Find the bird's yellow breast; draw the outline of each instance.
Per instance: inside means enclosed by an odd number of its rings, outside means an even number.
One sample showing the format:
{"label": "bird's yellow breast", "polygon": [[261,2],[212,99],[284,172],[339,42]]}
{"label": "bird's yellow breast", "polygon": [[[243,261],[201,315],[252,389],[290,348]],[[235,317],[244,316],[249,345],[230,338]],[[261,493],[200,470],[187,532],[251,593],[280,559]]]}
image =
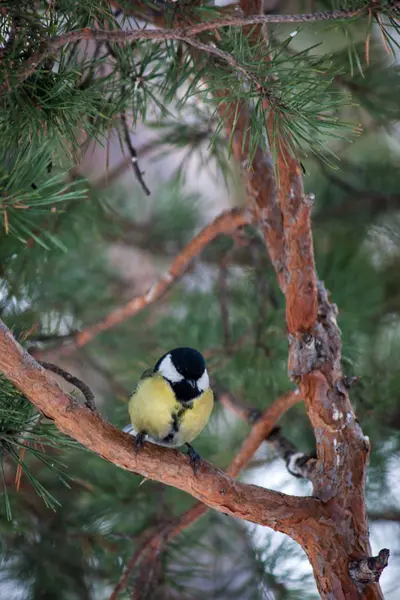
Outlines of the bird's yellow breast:
{"label": "bird's yellow breast", "polygon": [[130,398],[129,409],[132,424],[136,432],[145,432],[157,442],[164,442],[174,446],[179,446],[185,443],[189,443],[198,435],[208,422],[213,406],[213,394],[210,388],[204,392],[187,405],[184,405],[177,400],[173,391],[168,382],[160,374],[156,374],[140,381],[135,392]]}

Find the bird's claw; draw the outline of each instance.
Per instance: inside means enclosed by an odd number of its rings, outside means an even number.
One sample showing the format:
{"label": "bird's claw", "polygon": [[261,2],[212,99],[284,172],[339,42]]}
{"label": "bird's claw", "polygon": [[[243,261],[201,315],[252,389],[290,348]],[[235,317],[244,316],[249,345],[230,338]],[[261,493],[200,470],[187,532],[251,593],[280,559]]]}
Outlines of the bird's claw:
{"label": "bird's claw", "polygon": [[199,465],[202,459],[201,457],[190,444],[187,443],[186,446],[188,450],[188,454],[190,461],[190,463],[192,466],[194,474],[196,475],[198,470]]}
{"label": "bird's claw", "polygon": [[139,432],[135,437],[134,445],[135,445],[136,454],[138,454],[144,443],[145,438],[146,436],[146,432]]}

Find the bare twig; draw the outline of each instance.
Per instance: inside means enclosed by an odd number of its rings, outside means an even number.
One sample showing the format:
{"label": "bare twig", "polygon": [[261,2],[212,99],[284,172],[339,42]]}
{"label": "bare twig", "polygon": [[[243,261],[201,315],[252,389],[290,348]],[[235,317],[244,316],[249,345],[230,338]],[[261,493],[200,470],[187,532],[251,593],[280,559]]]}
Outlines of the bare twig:
{"label": "bare twig", "polygon": [[125,141],[131,157],[131,164],[136,177],[145,194],[150,196],[150,191],[146,185],[144,181],[143,176],[138,164],[138,154],[131,141],[126,115],[125,113],[121,113],[121,120],[123,125],[124,135]]}
{"label": "bare twig", "polygon": [[400,522],[400,510],[396,509],[388,509],[380,511],[369,511],[368,514],[369,521],[387,521]]}
{"label": "bare twig", "polygon": [[52,363],[47,362],[43,361],[37,361],[42,367],[56,374],[61,377],[69,383],[73,385],[81,391],[85,398],[85,405],[92,411],[96,411],[95,398],[94,394],[87,385],[75,376],[72,375],[60,367]]}

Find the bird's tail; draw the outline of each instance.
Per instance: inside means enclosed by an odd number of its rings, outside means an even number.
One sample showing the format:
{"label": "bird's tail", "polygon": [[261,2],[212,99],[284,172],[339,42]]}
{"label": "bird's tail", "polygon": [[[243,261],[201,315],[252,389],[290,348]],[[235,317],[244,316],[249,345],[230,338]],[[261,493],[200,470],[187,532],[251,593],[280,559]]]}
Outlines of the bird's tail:
{"label": "bird's tail", "polygon": [[136,432],[131,424],[129,424],[123,428],[123,431],[131,435],[135,436],[136,434]]}

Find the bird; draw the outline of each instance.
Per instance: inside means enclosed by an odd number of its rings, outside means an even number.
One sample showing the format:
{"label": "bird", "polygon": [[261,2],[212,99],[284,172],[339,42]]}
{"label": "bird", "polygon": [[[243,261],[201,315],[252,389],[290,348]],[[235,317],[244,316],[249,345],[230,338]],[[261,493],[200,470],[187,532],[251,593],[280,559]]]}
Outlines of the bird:
{"label": "bird", "polygon": [[186,446],[195,475],[201,458],[191,444],[208,422],[213,409],[214,397],[211,387],[204,357],[199,351],[189,347],[180,347],[169,351],[160,358],[153,368],[145,371],[129,399],[129,411],[131,423],[123,430],[135,436],[135,451],[139,452],[145,440],[162,446],[175,447]]}

